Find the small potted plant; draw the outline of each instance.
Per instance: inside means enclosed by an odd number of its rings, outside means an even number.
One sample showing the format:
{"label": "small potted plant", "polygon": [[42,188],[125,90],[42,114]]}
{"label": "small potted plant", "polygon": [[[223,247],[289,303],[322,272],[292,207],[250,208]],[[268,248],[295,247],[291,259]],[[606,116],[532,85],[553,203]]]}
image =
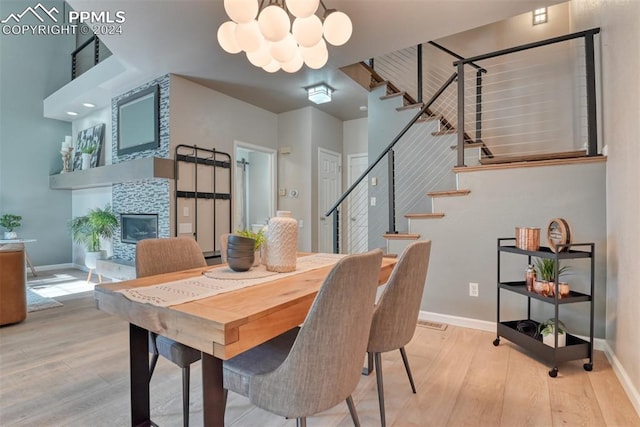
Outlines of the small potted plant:
{"label": "small potted plant", "polygon": [[91,165],[91,158],[92,156],[95,152],[97,148],[96,144],[91,144],[80,149],[81,153],[82,166],[82,170],[90,169]]}
{"label": "small potted plant", "polygon": [[261,249],[266,241],[266,237],[264,234],[264,229],[260,229],[257,233],[251,230],[246,229],[244,230],[238,230],[235,234],[245,237],[250,238],[255,240],[255,246],[254,266],[257,266],[261,264]]}
{"label": "small potted plant", "polygon": [[106,250],[101,250],[100,239],[108,239],[112,238],[118,226],[118,222],[117,218],[113,212],[110,205],[106,205],[104,209],[96,208],[89,211],[86,215],[75,218],[71,220],[70,225],[73,241],[86,247],[85,260],[85,265],[90,269],[95,269],[97,260],[106,258]]}
{"label": "small potted plant", "polygon": [[[537,272],[537,278],[542,279],[539,281],[535,281],[533,285],[533,291],[543,296],[553,296],[556,288],[556,279],[555,275],[556,269],[556,260],[548,258],[542,258],[535,261]],[[557,287],[558,289],[558,297],[561,298],[569,294],[569,285],[565,282],[559,282]],[[563,266],[558,269],[558,277],[569,271],[569,266]]]}
{"label": "small potted plant", "polygon": [[[543,343],[551,347],[555,346],[554,332],[555,326],[555,319],[552,318],[538,324],[538,332],[542,337]],[[566,327],[559,319],[558,321],[558,347],[562,347],[566,346],[566,335],[565,331]]]}
{"label": "small potted plant", "polygon": [[13,230],[21,226],[22,217],[18,215],[10,214],[5,214],[0,217],[0,225],[8,231],[4,231],[4,239],[9,240],[17,239],[17,233]]}

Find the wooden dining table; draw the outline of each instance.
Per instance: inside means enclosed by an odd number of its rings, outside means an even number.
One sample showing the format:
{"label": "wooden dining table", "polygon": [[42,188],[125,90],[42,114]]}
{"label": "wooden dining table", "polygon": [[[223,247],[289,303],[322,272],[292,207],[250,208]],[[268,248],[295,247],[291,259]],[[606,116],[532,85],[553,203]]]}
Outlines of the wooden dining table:
{"label": "wooden dining table", "polygon": [[[205,426],[224,426],[223,361],[242,353],[301,324],[304,320],[319,289],[333,266],[328,266],[260,284],[173,306],[161,307],[128,299],[119,290],[156,285],[199,276],[205,271],[215,267],[208,267],[146,277],[128,281],[96,285],[94,293],[98,309],[125,320],[129,323],[131,416],[131,426],[152,426],[150,415],[148,330],[202,351],[202,372],[203,414]],[[386,282],[396,262],[395,258],[384,257],[382,263],[379,278],[379,284]]]}

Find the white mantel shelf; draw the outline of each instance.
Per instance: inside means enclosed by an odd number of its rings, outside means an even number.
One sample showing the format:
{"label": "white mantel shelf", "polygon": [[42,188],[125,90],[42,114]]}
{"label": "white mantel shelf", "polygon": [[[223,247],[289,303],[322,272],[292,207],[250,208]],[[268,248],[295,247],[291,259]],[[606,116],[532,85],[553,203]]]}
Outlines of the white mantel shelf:
{"label": "white mantel shelf", "polygon": [[50,189],[62,190],[70,190],[109,186],[115,183],[119,183],[137,181],[155,178],[174,179],[174,160],[155,157],[147,157],[114,164],[61,174],[51,175],[49,179],[49,185]]}

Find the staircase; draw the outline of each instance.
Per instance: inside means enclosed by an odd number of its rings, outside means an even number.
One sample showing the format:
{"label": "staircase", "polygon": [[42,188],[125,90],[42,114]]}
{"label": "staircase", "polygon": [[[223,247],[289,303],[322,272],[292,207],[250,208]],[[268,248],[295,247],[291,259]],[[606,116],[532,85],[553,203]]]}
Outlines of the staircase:
{"label": "staircase", "polygon": [[[595,103],[593,51],[593,37],[599,28],[466,59],[458,56],[456,71],[440,86],[433,86],[429,89],[433,94],[428,101],[422,102],[421,62],[418,63],[418,97],[401,88],[406,86],[386,79],[368,64],[363,62],[341,68],[344,72],[369,91],[369,153],[381,153],[367,169],[325,215],[334,215],[334,232],[347,225],[339,217],[338,207],[345,201],[351,217],[354,202],[348,200],[350,193],[361,183],[367,187],[358,191],[368,197],[368,248],[387,246],[389,252],[397,252],[398,246],[422,237],[421,224],[450,223],[451,213],[441,207],[451,204],[451,200],[475,199],[477,190],[461,184],[460,174],[467,171],[496,170],[515,167],[554,166],[582,159],[589,161],[598,156],[594,114]],[[546,121],[536,122],[535,117],[549,115],[547,111],[522,114],[521,110],[535,108],[526,104],[520,105],[515,99],[528,97],[527,93],[519,94],[510,80],[505,83],[489,79],[491,85],[507,84],[509,97],[506,102],[492,95],[486,97],[483,76],[492,72],[476,64],[491,58],[581,38],[585,39],[586,89],[586,149],[554,150],[550,152],[539,152],[528,149],[537,136],[550,134],[551,130],[545,127]],[[486,145],[485,134],[490,140],[500,142],[498,155]],[[337,233],[334,239],[336,252],[340,250],[341,238]],[[475,76],[464,72],[466,67],[473,67]],[[523,124],[509,122],[513,109],[513,120],[524,120]],[[576,121],[582,121],[581,112],[576,108]],[[550,103],[536,99],[536,106]],[[506,116],[502,118],[495,115],[500,109]],[[474,218],[467,207],[464,213]]]}

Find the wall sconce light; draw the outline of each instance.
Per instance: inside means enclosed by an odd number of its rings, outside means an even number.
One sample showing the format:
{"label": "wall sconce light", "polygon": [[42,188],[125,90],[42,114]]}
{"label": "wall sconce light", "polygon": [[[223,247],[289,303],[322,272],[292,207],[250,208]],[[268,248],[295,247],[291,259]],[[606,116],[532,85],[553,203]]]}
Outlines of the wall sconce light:
{"label": "wall sconce light", "polygon": [[544,8],[540,8],[536,9],[532,12],[533,20],[532,22],[534,26],[535,25],[546,23],[548,20],[547,8],[546,7]]}
{"label": "wall sconce light", "polygon": [[307,89],[308,99],[316,104],[321,104],[332,101],[332,94],[335,90],[324,83],[315,85],[304,88]]}

